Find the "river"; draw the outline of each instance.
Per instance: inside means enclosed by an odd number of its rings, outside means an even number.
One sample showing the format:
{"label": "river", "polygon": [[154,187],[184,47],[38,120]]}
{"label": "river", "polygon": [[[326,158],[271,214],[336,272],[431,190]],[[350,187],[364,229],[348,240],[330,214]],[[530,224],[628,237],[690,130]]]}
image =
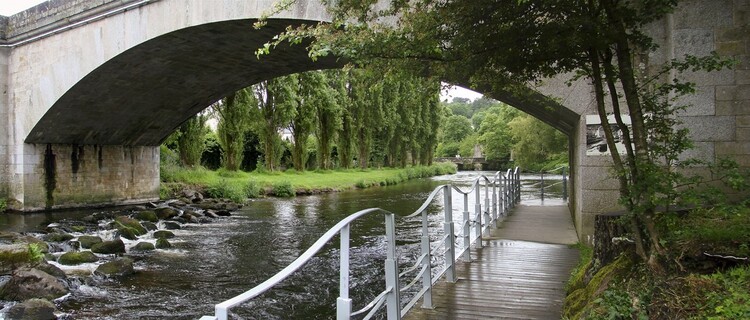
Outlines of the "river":
{"label": "river", "polygon": [[[230,217],[205,224],[187,224],[175,231],[174,248],[139,254],[127,254],[136,260],[137,274],[118,280],[99,279],[88,276],[70,276],[70,284],[74,289],[71,295],[58,303],[58,308],[78,319],[194,319],[213,314],[213,305],[249,289],[270,277],[294,260],[329,228],[346,216],[364,208],[377,207],[405,216],[417,209],[436,186],[450,182],[467,189],[478,172],[460,172],[452,175],[410,181],[398,185],[284,199],[278,198],[257,199]],[[276,288],[233,310],[237,319],[329,319],[335,317],[335,301],[338,295],[338,241],[333,241],[291,278],[280,283]],[[385,258],[382,215],[372,214],[354,224],[351,233],[351,295],[356,311],[384,289],[383,262]],[[28,231],[62,219],[77,219],[92,212],[86,210],[76,212],[9,215],[0,218],[0,230]],[[397,219],[397,238],[401,269],[410,266],[418,255],[420,221]],[[433,202],[430,228],[442,230],[441,198]],[[522,194],[524,203],[536,204],[540,202],[537,188],[524,187]],[[546,195],[545,203],[562,204],[559,185]],[[540,177],[523,175],[521,185],[532,186]],[[454,194],[454,206],[460,203],[458,194]],[[559,181],[559,175],[545,178]]]}

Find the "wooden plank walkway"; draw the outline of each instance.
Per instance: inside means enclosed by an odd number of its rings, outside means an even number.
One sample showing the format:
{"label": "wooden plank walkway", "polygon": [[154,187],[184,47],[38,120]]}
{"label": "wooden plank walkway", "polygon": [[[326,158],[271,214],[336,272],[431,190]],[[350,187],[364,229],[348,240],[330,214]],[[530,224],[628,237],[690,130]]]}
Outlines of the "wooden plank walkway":
{"label": "wooden plank walkway", "polygon": [[564,294],[564,284],[578,259],[578,251],[568,246],[578,241],[567,206],[528,206],[518,205],[493,234],[484,241],[485,247],[481,249],[472,249],[472,263],[457,263],[457,283],[438,282],[433,288],[433,309],[420,309],[421,301],[403,318],[408,320],[423,319],[560,319]]}

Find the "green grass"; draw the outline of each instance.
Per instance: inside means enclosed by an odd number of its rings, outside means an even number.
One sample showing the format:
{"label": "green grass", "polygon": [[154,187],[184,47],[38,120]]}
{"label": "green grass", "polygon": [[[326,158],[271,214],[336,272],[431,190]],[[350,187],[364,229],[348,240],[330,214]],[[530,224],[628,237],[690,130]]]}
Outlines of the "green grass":
{"label": "green grass", "polygon": [[[268,194],[280,193],[279,196],[290,196],[297,192],[308,192],[318,190],[344,190],[358,187],[363,188],[367,187],[391,185],[411,179],[454,173],[456,169],[453,164],[437,164],[430,166],[420,166],[404,168],[390,168],[361,170],[357,169],[322,171],[312,171],[298,172],[291,170],[283,172],[245,172],[241,171],[231,172],[224,170],[213,171],[201,168],[191,169],[186,169],[175,166],[162,166],[162,184],[178,183],[203,187],[208,191],[209,195],[237,200],[243,197],[256,197],[264,191]],[[167,195],[173,187],[164,187],[163,192]]]}

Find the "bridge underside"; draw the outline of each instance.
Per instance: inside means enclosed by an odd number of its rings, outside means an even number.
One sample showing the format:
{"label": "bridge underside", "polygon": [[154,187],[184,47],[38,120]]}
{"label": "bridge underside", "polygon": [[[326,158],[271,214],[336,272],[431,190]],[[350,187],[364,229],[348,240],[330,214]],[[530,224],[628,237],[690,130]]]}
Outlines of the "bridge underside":
{"label": "bridge underside", "polygon": [[288,26],[314,22],[295,20],[270,20],[267,26],[258,30],[253,29],[253,19],[212,23],[183,29],[149,40],[111,59],[86,76],[62,96],[32,129],[25,142],[34,144],[47,143],[58,144],[152,146],[157,145],[183,122],[212,103],[233,92],[261,81],[292,73],[342,66],[333,58],[326,58],[313,62],[308,56],[304,45],[280,45],[269,55],[256,58],[255,51]]}

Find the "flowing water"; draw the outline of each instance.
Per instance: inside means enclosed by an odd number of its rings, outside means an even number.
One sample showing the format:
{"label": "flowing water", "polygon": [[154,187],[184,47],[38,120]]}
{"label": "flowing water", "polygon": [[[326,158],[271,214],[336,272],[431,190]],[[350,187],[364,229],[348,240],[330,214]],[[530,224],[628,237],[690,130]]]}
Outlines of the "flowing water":
{"label": "flowing water", "polygon": [[[249,289],[269,278],[299,256],[328,229],[348,215],[365,208],[379,207],[404,217],[417,209],[436,186],[450,182],[467,190],[478,172],[461,172],[457,174],[406,182],[399,185],[285,199],[272,198],[255,200],[233,216],[205,224],[187,224],[180,230],[174,230],[173,248],[141,254],[128,255],[136,260],[137,273],[119,280],[97,279],[90,276],[70,276],[72,294],[58,302],[59,309],[79,319],[196,319],[203,315],[212,315],[214,305]],[[235,317],[241,319],[327,319],[335,317],[335,305],[338,294],[338,242],[336,238],[296,273],[270,291],[243,305],[232,309]],[[385,289],[383,263],[386,259],[383,214],[371,214],[353,224],[351,232],[351,268],[350,293],[356,311]],[[411,266],[419,254],[420,220],[397,219],[397,236],[400,271]],[[34,230],[60,219],[78,219],[92,212],[78,212],[8,215],[0,218],[0,229],[14,231]],[[525,203],[539,204],[538,177],[523,175],[522,183],[522,197]],[[442,200],[439,196],[430,208],[430,228],[436,232],[432,240],[437,247],[442,230]],[[545,195],[545,203],[562,204],[559,184]],[[460,194],[453,192],[455,220],[460,219]],[[79,272],[89,274],[92,266],[83,266]],[[547,176],[544,180],[560,180],[559,176]],[[469,200],[473,212],[473,194]]]}

